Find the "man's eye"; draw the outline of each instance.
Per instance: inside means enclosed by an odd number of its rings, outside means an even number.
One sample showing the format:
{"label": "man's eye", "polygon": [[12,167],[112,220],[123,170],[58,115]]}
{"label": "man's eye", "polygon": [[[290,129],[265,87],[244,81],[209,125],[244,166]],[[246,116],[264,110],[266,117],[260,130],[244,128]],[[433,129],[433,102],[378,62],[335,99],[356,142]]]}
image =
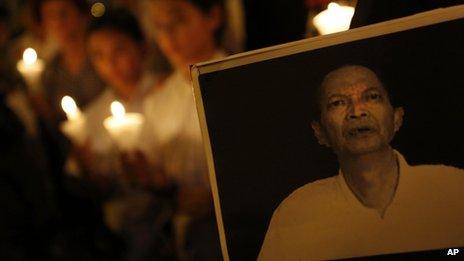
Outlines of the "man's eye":
{"label": "man's eye", "polygon": [[345,105],[345,101],[343,100],[334,100],[328,103],[329,107],[336,107]]}
{"label": "man's eye", "polygon": [[383,97],[379,94],[377,93],[372,93],[367,96],[368,100],[379,100]]}

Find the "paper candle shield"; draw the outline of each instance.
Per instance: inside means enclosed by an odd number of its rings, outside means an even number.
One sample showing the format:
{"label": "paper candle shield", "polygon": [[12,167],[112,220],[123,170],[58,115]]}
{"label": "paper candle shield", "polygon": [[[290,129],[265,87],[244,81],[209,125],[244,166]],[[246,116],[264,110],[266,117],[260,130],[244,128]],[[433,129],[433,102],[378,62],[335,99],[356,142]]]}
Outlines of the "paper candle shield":
{"label": "paper candle shield", "polygon": [[144,122],[144,118],[141,114],[137,113],[126,113],[123,118],[116,118],[112,116],[105,119],[103,123],[105,128],[109,133],[111,137],[115,142],[118,147],[123,151],[130,151],[136,149],[138,139]]}
{"label": "paper candle shield", "polygon": [[63,133],[74,143],[78,145],[82,145],[86,142],[88,135],[87,136],[86,125],[86,121],[84,117],[80,117],[80,118],[73,120],[68,120],[61,123],[60,128]]}

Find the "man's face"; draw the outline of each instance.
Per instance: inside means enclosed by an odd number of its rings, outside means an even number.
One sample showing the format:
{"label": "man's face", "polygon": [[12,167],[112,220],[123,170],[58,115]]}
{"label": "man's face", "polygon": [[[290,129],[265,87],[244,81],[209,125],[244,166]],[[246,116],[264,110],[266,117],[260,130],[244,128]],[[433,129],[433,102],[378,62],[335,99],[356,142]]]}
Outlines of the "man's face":
{"label": "man's face", "polygon": [[41,7],[42,23],[48,35],[49,35],[56,39],[61,45],[65,45],[75,40],[79,37],[84,34],[87,21],[87,17],[79,11],[79,9],[70,2],[63,0],[49,0],[44,2]]}
{"label": "man's face", "polygon": [[103,30],[98,30],[91,33],[87,40],[87,47],[93,64],[99,75],[104,81],[112,86],[121,86],[119,87],[130,86],[138,81],[143,69],[143,46],[128,36],[120,32],[105,29]]}
{"label": "man's face", "polygon": [[158,0],[151,3],[151,12],[153,19],[153,24],[157,29],[156,38],[158,43],[164,53],[173,65],[178,68],[183,68],[190,64],[199,62],[208,51],[215,46],[214,33],[220,25],[221,21],[218,8],[214,8],[209,14],[204,13],[198,8],[189,2],[184,0]]}
{"label": "man's face", "polygon": [[364,67],[358,66],[349,66],[340,68],[328,74],[323,83],[322,88],[320,108],[321,108],[321,117],[320,122],[313,122],[312,126],[318,139],[319,143],[331,147],[338,156],[347,155],[358,155],[376,151],[388,147],[395,133],[401,125],[403,113],[402,107],[394,109],[390,103],[388,94],[375,74],[370,70]]}

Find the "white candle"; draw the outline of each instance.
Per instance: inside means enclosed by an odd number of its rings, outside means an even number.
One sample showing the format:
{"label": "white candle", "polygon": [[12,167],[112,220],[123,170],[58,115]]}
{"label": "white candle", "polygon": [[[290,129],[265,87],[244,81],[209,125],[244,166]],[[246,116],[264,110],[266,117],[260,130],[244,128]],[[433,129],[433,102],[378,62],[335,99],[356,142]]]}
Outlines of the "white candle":
{"label": "white candle", "polygon": [[67,116],[67,120],[62,123],[60,127],[63,133],[73,142],[79,145],[83,145],[87,139],[86,122],[84,115],[80,111],[75,102],[70,96],[64,96],[61,101],[61,105]]}
{"label": "white candle", "polygon": [[354,14],[354,8],[349,6],[342,6],[333,2],[329,4],[327,9],[321,12],[313,18],[313,23],[316,28],[321,35],[329,34],[343,31],[348,30],[352,18]]}
{"label": "white candle", "polygon": [[61,101],[61,105],[67,116],[68,120],[72,121],[73,120],[78,120],[79,117],[82,117],[82,115],[74,100],[69,96],[64,96]]}
{"label": "white candle", "polygon": [[38,57],[36,51],[32,48],[27,48],[23,53],[23,60],[26,65],[29,66],[34,65],[32,64],[36,63]]}
{"label": "white candle", "polygon": [[43,71],[45,66],[42,60],[37,58],[37,52],[32,48],[28,48],[23,52],[23,56],[22,60],[18,61],[17,66],[18,71],[19,71],[25,80],[28,86],[32,92],[36,92],[40,90],[40,77]]}
{"label": "white candle", "polygon": [[104,126],[107,130],[112,138],[120,149],[124,151],[129,151],[135,149],[142,127],[144,120],[143,114],[137,113],[126,113],[123,105],[119,101],[114,101],[111,105],[111,109],[112,115],[104,120]]}
{"label": "white candle", "polygon": [[117,101],[113,101],[111,104],[111,110],[114,120],[118,122],[123,122],[126,112],[125,114],[125,109],[123,105],[119,102]]}

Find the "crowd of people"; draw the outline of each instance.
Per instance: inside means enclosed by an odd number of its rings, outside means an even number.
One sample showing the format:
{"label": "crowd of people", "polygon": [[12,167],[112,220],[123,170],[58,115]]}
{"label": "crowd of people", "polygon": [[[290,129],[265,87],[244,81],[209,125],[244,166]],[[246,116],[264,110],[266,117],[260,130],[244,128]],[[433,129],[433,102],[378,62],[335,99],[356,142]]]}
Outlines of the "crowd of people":
{"label": "crowd of people", "polygon": [[[195,0],[108,0],[94,8],[90,6],[98,1],[70,0],[44,0],[16,1],[0,1],[0,199],[2,210],[0,216],[0,260],[221,260],[221,254],[200,128],[190,78],[189,65],[223,57],[236,52],[250,50],[304,38],[308,8],[323,8],[329,1],[322,0],[273,1]],[[121,102],[128,112],[140,113],[145,120],[135,148],[130,151],[121,150],[103,126],[104,119],[111,115],[110,106],[114,100]],[[86,119],[84,142],[77,142],[64,134],[61,127],[66,118],[60,102],[64,96],[73,97]],[[26,47],[33,47],[45,65],[37,86],[32,86],[18,71],[16,65]],[[396,18],[387,7],[374,8],[371,1],[359,1],[361,13],[355,15],[354,26],[361,26],[381,19]],[[388,15],[377,14],[381,9]],[[392,3],[392,10],[398,6]]]}
{"label": "crowd of people", "polygon": [[[234,11],[234,3],[212,0],[104,1],[104,8],[96,11],[91,8],[92,1],[74,0],[30,0],[17,7],[24,13],[19,32],[11,22],[11,13],[3,5],[0,11],[1,73],[1,178],[0,199],[6,210],[2,215],[0,256],[2,260],[25,260],[32,259],[61,260],[221,260],[221,253],[200,128],[190,78],[189,65],[223,57],[232,52],[243,51],[249,46],[261,47],[304,37],[304,22],[302,18],[301,33],[283,34],[285,38],[266,41],[263,37],[253,45],[236,39],[241,33],[233,32],[226,20],[245,16]],[[129,151],[119,148],[103,125],[103,120],[111,115],[110,106],[116,100],[123,104],[127,112],[136,112],[144,116],[144,122],[135,148]],[[72,96],[86,120],[84,142],[78,142],[62,131],[63,122],[68,120],[60,102],[64,96]],[[17,71],[15,62],[21,59],[22,51],[27,47],[33,47],[45,65],[38,84],[33,86]]]}

